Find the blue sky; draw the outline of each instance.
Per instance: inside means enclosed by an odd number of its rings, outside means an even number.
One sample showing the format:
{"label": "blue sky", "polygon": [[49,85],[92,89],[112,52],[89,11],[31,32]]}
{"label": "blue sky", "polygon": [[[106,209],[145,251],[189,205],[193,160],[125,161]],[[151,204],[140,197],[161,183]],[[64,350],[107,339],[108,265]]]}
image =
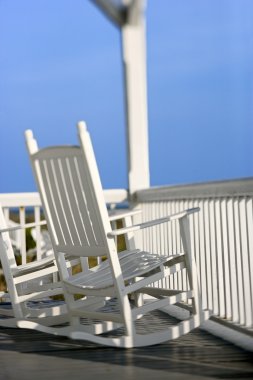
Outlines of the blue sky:
{"label": "blue sky", "polygon": [[[0,192],[33,191],[35,187],[25,146],[23,133],[26,128],[32,129],[41,147],[51,144],[72,144],[77,142],[75,125],[78,120],[86,119],[92,138],[104,188],[127,187],[124,104],[120,33],[89,0],[0,0]],[[253,0],[147,0],[147,42],[150,163],[151,185],[186,183],[253,176]]]}

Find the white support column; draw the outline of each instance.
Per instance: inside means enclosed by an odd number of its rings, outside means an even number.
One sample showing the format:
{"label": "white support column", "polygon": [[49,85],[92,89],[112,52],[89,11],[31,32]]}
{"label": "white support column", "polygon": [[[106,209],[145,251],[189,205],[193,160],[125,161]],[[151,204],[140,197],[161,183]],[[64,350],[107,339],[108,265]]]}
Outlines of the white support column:
{"label": "white support column", "polygon": [[145,0],[135,0],[127,3],[126,22],[121,26],[122,36],[122,44],[123,58],[125,77],[125,90],[126,104],[127,126],[128,154],[128,167],[129,191],[131,196],[137,190],[150,187],[149,168],[148,133],[147,104],[146,71],[146,48],[145,25],[144,11]]}
{"label": "white support column", "polygon": [[122,0],[117,2],[113,0],[92,0],[117,27],[121,28],[122,42],[122,55],[124,67],[125,83],[126,114],[127,128],[128,168],[128,184],[130,196],[137,190],[148,188],[150,185],[149,168],[148,131],[147,104],[146,51],[145,20],[145,10],[146,0]]}

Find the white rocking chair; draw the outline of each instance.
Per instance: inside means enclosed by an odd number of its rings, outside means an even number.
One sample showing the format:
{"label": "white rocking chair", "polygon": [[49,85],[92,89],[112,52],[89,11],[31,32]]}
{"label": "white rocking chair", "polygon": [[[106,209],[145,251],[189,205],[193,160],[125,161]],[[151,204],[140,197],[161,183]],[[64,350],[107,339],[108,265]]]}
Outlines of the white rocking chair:
{"label": "white rocking chair", "polygon": [[[0,304],[0,326],[5,327],[16,327],[19,320],[29,319],[36,322],[40,317],[40,324],[51,325],[65,322],[68,318],[66,312],[66,305],[59,302],[49,302],[49,297],[55,296],[63,293],[60,280],[53,282],[53,274],[58,274],[58,269],[56,264],[54,254],[43,259],[22,265],[17,265],[10,237],[9,232],[15,230],[34,227],[36,223],[31,223],[24,225],[7,226],[2,207],[0,206],[0,258],[8,292],[7,294],[2,294],[3,299],[7,298],[10,302],[9,308]],[[45,221],[39,224],[45,224]]]}
{"label": "white rocking chair", "polygon": [[[38,223],[30,223],[23,225],[15,223],[7,225],[2,207],[0,206],[0,260],[4,277],[6,282],[8,292],[2,291],[0,294],[0,326],[13,328],[18,327],[18,322],[26,320],[39,323],[46,326],[58,325],[68,322],[67,308],[64,302],[52,299],[53,296],[59,295],[63,295],[62,285],[60,280],[57,266],[55,262],[55,257],[52,250],[51,241],[47,245],[47,249],[44,249],[45,257],[40,260],[30,262],[24,265],[17,265],[16,259],[13,248],[13,242],[9,234],[24,229],[31,228],[31,232],[37,225],[46,225],[45,221]],[[121,218],[124,225],[131,225],[133,216],[139,212],[134,210],[119,211],[115,210],[110,212],[110,218],[111,224]],[[68,268],[80,264],[80,260],[76,258],[72,258],[67,264]],[[68,335],[69,331],[69,327],[65,327],[65,334]],[[87,268],[83,266],[84,272]],[[45,229],[44,233],[49,233]],[[84,261],[82,265],[87,265]]]}
{"label": "white rocking chair", "polygon": [[[195,261],[191,248],[188,216],[199,209],[186,210],[174,215],[112,231],[103,195],[102,188],[91,141],[84,122],[79,122],[78,127],[80,146],[61,146],[39,149],[31,131],[26,131],[26,141],[41,198],[56,259],[63,285],[66,303],[68,308],[70,328],[67,332],[59,327],[49,328],[28,321],[20,322],[20,326],[60,335],[67,335],[74,339],[82,339],[105,345],[119,347],[133,347],[151,345],[176,338],[190,331],[210,316],[210,312],[202,310]],[[172,221],[178,220],[184,252],[168,256],[161,256],[134,248],[132,237],[134,231]],[[152,332],[138,332],[136,325],[147,314],[174,304],[184,306],[185,299],[192,299],[190,314],[188,319]],[[189,290],[172,290],[151,286],[156,282],[179,271],[186,267],[189,286]],[[83,259],[105,256],[106,260],[94,268],[74,275],[67,270],[66,261],[70,254]],[[126,251],[117,253],[115,237],[123,234],[132,240]],[[117,305],[111,310],[107,309],[108,304]],[[142,296],[150,298],[144,302]],[[90,322],[90,332],[86,325]],[[101,308],[101,299],[105,305]],[[108,334],[100,334],[106,330]],[[85,318],[86,326],[82,324]]]}

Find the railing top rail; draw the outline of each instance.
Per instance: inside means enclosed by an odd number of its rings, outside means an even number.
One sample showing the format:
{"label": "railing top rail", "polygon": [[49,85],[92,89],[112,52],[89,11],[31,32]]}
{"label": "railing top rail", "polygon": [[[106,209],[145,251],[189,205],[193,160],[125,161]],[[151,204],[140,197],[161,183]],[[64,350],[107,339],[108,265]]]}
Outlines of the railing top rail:
{"label": "railing top rail", "polygon": [[[26,207],[41,206],[41,202],[39,194],[36,192],[30,192],[26,193],[4,193],[0,194],[0,203],[2,207]],[[128,194],[127,190],[123,189],[105,189],[104,194],[106,203],[114,204],[123,203],[128,201]]]}
{"label": "railing top rail", "polygon": [[21,207],[40,206],[41,202],[39,194],[35,192],[28,192],[26,193],[4,193],[0,194],[0,203],[2,207]]}
{"label": "railing top rail", "polygon": [[176,200],[204,198],[236,197],[249,196],[253,196],[253,177],[249,177],[251,178],[246,178],[231,180],[200,183],[189,184],[185,185],[152,187],[152,188],[137,191],[135,194],[135,200],[139,202],[159,201],[168,200]]}

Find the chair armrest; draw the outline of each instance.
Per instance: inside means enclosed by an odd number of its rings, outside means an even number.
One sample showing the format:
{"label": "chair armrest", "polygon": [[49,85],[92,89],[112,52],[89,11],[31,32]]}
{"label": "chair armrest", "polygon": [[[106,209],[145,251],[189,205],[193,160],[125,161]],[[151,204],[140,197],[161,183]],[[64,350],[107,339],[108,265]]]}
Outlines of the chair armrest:
{"label": "chair armrest", "polygon": [[126,234],[133,231],[137,231],[145,228],[154,226],[163,223],[168,222],[174,220],[181,219],[193,213],[197,212],[201,209],[197,207],[198,208],[193,208],[185,210],[181,212],[173,214],[169,216],[150,221],[131,226],[111,231],[111,232],[107,234],[108,238],[112,238],[119,235]]}
{"label": "chair armrest", "polygon": [[110,221],[114,221],[118,220],[123,219],[126,217],[133,216],[141,213],[143,211],[139,209],[137,210],[113,210],[108,212]]}
{"label": "chair armrest", "polygon": [[46,221],[42,221],[37,223],[36,222],[24,224],[21,224],[16,226],[3,228],[4,229],[0,229],[0,233],[13,231],[21,229],[31,228],[33,227],[45,225],[47,224]]}
{"label": "chair armrest", "polygon": [[51,265],[55,264],[55,258],[54,254],[51,254],[51,255],[43,259],[38,260],[30,262],[26,264],[17,266],[17,267],[14,272],[14,277],[17,277],[26,274],[34,272],[36,270],[44,269],[45,268]]}

